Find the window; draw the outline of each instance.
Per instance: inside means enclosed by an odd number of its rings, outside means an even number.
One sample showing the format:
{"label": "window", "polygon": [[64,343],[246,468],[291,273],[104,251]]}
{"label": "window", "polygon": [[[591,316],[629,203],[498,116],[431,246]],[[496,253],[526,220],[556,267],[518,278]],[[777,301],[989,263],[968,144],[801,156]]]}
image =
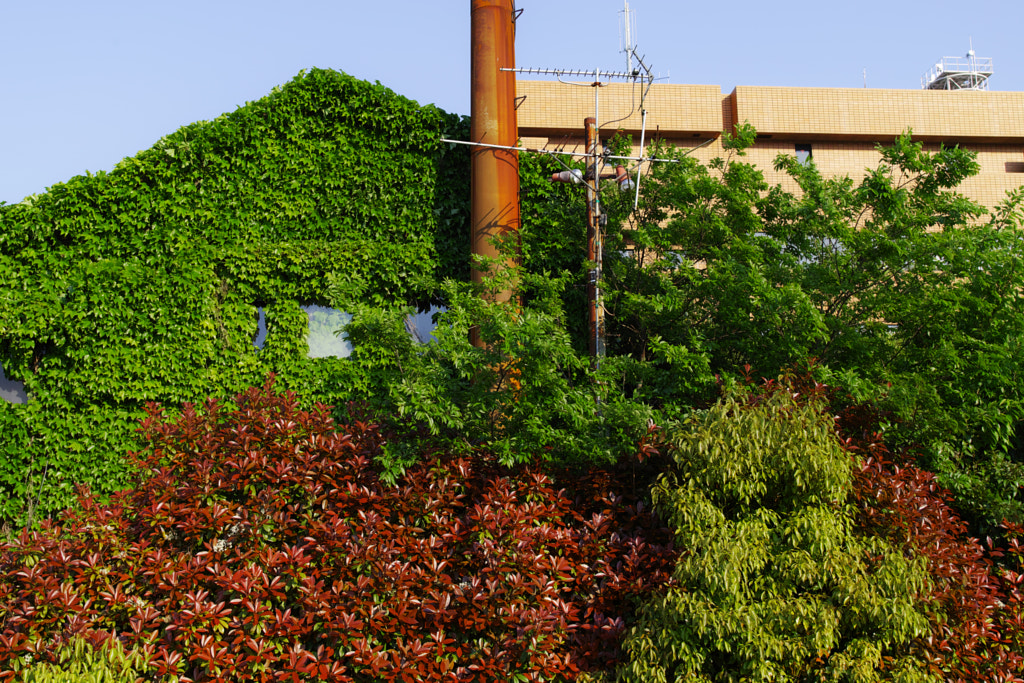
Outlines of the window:
{"label": "window", "polygon": [[307,341],[308,347],[307,358],[346,357],[351,354],[352,348],[349,342],[340,331],[351,319],[351,314],[330,307],[315,305],[308,305],[302,307],[308,316],[308,326]]}
{"label": "window", "polygon": [[435,340],[433,333],[436,327],[433,321],[433,315],[446,311],[447,309],[443,307],[432,306],[428,311],[411,315],[406,317],[405,322],[406,330],[417,343],[429,343]]}
{"label": "window", "polygon": [[26,403],[28,399],[23,383],[6,378],[2,364],[0,364],[0,401],[21,404]]}
{"label": "window", "polygon": [[265,308],[261,306],[257,308],[257,315],[258,319],[257,324],[257,334],[253,341],[254,346],[258,349],[263,349],[266,342],[267,332]]}
{"label": "window", "polygon": [[[329,307],[317,305],[308,305],[300,307],[307,315],[307,358],[340,357],[348,357],[352,351],[351,343],[339,332],[352,318],[351,314]],[[417,343],[429,343],[433,341],[436,327],[433,321],[433,315],[446,311],[446,308],[435,306],[424,312],[406,316],[405,323],[406,330]],[[256,306],[257,322],[257,331],[252,343],[257,350],[263,349],[266,343],[268,332],[265,308],[261,306]]]}
{"label": "window", "polygon": [[795,155],[798,161],[801,165],[805,165],[813,158],[812,147],[810,144],[795,144]]}

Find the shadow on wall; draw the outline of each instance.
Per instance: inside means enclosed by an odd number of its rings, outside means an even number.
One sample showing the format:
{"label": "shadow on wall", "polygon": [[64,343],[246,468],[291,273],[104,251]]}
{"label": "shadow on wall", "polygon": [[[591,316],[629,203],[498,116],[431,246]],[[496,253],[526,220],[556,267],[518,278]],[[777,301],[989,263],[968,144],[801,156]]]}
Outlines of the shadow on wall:
{"label": "shadow on wall", "polygon": [[28,401],[28,397],[22,382],[10,380],[6,377],[2,363],[0,363],[0,401],[4,401],[10,403],[23,404]]}

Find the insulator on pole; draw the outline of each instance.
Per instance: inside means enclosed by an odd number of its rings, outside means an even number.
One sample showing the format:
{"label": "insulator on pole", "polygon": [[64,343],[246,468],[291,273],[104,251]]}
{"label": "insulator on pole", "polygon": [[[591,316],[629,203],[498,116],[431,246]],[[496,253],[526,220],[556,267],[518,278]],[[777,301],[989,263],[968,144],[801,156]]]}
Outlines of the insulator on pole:
{"label": "insulator on pole", "polygon": [[579,169],[574,169],[554,173],[551,177],[551,182],[557,182],[577,184],[581,184],[584,179],[583,171]]}
{"label": "insulator on pole", "polygon": [[634,184],[625,167],[621,165],[617,165],[615,168],[615,180],[619,187],[620,191],[624,192],[633,189]]}

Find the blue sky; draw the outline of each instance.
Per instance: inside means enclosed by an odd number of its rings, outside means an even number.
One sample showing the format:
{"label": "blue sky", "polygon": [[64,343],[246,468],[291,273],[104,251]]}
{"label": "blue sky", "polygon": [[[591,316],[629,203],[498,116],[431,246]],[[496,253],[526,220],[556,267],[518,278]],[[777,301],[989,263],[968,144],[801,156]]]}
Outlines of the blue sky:
{"label": "blue sky", "polygon": [[[229,112],[311,67],[334,68],[387,86],[404,96],[468,115],[470,0],[265,1],[261,0],[92,0],[6,0],[0,8],[4,37],[0,44],[0,201],[11,203],[84,171],[107,170],[181,126]],[[771,2],[684,2],[680,0],[630,0],[636,15],[639,49],[667,82],[714,84],[729,92],[737,85],[863,87],[882,88],[919,88],[921,75],[941,56],[963,56],[972,40],[977,55],[994,59],[993,90],[1024,90],[1024,1],[994,0],[984,3],[861,0],[857,3],[785,0]],[[517,31],[517,61],[520,66],[622,69],[626,63],[618,52],[620,0],[516,0],[522,12]]]}

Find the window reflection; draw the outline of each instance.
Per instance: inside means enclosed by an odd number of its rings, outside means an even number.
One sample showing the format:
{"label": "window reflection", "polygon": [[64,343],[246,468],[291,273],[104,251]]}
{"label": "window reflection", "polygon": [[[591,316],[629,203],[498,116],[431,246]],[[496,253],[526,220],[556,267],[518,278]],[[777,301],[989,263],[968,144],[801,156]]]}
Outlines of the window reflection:
{"label": "window reflection", "polygon": [[340,332],[341,328],[351,320],[351,314],[330,307],[315,305],[309,305],[301,307],[307,312],[309,321],[307,334],[308,358],[339,357],[346,357],[351,354],[352,348],[350,343]]}
{"label": "window reflection", "polygon": [[264,307],[257,307],[257,315],[258,319],[257,324],[257,334],[253,341],[254,346],[258,349],[263,349],[265,345],[267,336],[266,316]]}
{"label": "window reflection", "polygon": [[433,318],[434,314],[442,313],[448,309],[443,307],[433,306],[428,311],[406,316],[405,323],[406,330],[415,341],[425,344],[435,340],[433,333],[436,328]]}
{"label": "window reflection", "polygon": [[4,401],[9,403],[22,404],[27,403],[28,397],[22,382],[11,380],[6,377],[2,363],[0,363],[0,401]]}

